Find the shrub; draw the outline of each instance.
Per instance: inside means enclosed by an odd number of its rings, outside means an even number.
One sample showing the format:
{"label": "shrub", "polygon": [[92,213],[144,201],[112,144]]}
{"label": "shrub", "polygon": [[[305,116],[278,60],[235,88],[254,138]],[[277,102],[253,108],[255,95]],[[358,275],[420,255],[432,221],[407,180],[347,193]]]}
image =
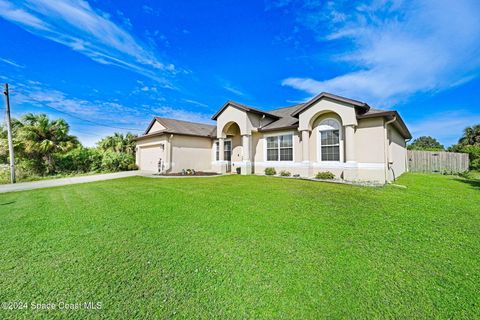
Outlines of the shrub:
{"label": "shrub", "polygon": [[81,147],[72,150],[64,154],[56,156],[56,171],[63,173],[72,173],[76,172],[80,173],[84,173],[101,170],[102,162],[102,153],[96,149],[90,148],[85,148]]}
{"label": "shrub", "polygon": [[128,170],[135,162],[134,156],[129,154],[107,151],[102,153],[103,157],[102,156],[101,167],[102,171],[107,171],[111,172]]}
{"label": "shrub", "polygon": [[335,178],[335,176],[332,172],[326,171],[324,172],[318,172],[315,177],[317,179],[322,179],[331,180]]}
{"label": "shrub", "polygon": [[280,176],[289,177],[291,176],[291,173],[289,171],[283,170],[280,172]]}
{"label": "shrub", "polygon": [[271,167],[267,167],[266,169],[265,167],[265,175],[275,175],[276,173],[276,172],[275,168]]}

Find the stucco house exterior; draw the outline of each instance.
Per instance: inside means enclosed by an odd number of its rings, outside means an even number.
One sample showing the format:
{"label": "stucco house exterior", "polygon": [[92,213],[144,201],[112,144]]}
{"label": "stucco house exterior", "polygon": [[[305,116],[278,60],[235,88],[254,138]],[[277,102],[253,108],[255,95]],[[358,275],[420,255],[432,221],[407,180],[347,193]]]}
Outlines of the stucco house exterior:
{"label": "stucco house exterior", "polygon": [[238,168],[241,174],[263,174],[266,167],[274,167],[277,172],[283,170],[306,177],[313,177],[318,171],[330,171],[339,179],[347,181],[368,181],[380,183],[391,181],[407,170],[406,141],[411,139],[411,134],[397,111],[375,109],[362,102],[327,93],[322,93],[305,103],[268,111],[261,110],[230,101],[224,104],[211,118],[216,121],[216,125],[205,124],[158,117],[154,118],[143,135],[137,138],[137,164],[141,170],[165,173],[173,173],[180,172],[184,169],[220,173],[237,172]]}

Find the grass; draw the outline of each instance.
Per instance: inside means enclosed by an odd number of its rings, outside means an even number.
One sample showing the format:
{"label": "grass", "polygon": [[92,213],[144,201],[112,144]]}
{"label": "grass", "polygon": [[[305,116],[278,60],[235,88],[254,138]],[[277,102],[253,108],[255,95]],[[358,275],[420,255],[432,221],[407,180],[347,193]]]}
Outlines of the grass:
{"label": "grass", "polygon": [[407,174],[398,180],[408,189],[391,187],[372,188],[255,176],[230,176],[201,179],[153,179],[138,177],[0,195],[0,302],[53,303],[102,302],[101,310],[1,310],[0,319],[24,317],[66,318],[134,318],[382,318],[480,318],[480,181],[439,175]]}

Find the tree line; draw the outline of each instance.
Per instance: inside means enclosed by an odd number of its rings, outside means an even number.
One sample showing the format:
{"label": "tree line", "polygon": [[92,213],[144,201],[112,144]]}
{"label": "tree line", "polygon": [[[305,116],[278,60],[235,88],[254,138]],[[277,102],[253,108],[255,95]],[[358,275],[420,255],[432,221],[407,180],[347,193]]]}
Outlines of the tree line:
{"label": "tree line", "polygon": [[[115,133],[102,139],[92,148],[84,147],[75,136],[70,134],[70,125],[63,119],[51,119],[45,114],[36,114],[28,113],[17,119],[12,119],[12,130],[17,176],[19,180],[31,180],[39,176],[64,175],[94,172],[112,172],[136,169],[135,160],[135,140],[136,136],[130,133],[125,134]],[[6,164],[8,160],[8,145],[6,129],[4,125],[0,129],[0,163]],[[0,176],[0,180],[6,180],[7,174],[4,178]]]}
{"label": "tree line", "polygon": [[470,170],[480,170],[480,124],[465,128],[462,136],[457,143],[447,148],[446,148],[434,138],[430,136],[422,136],[416,139],[406,147],[410,150],[439,151],[444,151],[465,153],[469,153],[470,165]]}

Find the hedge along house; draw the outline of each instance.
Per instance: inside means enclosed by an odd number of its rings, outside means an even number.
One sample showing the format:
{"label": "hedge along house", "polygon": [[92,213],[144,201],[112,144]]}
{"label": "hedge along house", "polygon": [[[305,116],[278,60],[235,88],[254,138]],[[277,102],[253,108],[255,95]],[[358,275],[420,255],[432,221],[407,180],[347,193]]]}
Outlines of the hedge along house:
{"label": "hedge along house", "polygon": [[222,173],[237,172],[244,174],[264,174],[265,167],[273,167],[278,172],[283,170],[306,177],[313,177],[318,171],[331,171],[337,178],[349,181],[367,181],[383,183],[393,180],[407,170],[406,141],[411,139],[411,134],[399,114],[395,111],[374,109],[365,103],[327,93],[322,93],[305,103],[269,111],[264,111],[229,101],[211,118],[216,121],[216,125],[203,124],[158,117],[154,118],[143,135],[137,138],[137,163],[140,170],[164,173],[175,173],[187,169]]}

